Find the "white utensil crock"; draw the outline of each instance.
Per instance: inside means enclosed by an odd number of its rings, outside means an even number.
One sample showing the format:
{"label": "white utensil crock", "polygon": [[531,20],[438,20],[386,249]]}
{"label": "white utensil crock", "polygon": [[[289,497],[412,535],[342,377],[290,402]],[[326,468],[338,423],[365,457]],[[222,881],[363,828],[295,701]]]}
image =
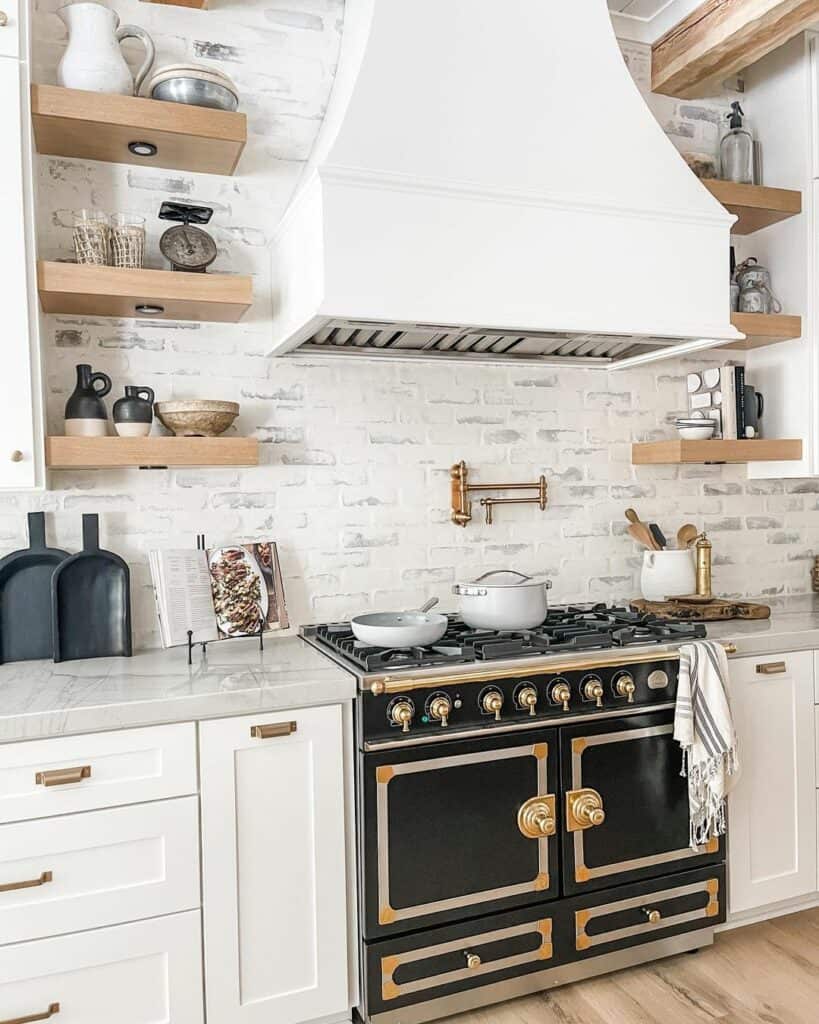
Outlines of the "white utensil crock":
{"label": "white utensil crock", "polygon": [[656,551],[646,550],[644,554],[643,566],[641,576],[641,588],[644,599],[650,601],[663,601],[670,597],[687,596],[696,592],[696,576],[693,556],[690,550],[672,550]]}
{"label": "white utensil crock", "polygon": [[[154,61],[155,47],[151,37],[141,28],[131,25],[119,26],[119,17],[115,12],[99,3],[82,2],[64,6],[57,12],[69,31],[69,44],[57,68],[57,81],[60,86],[82,90],[131,96],[137,94]],[[134,79],[120,49],[120,40],[131,37],[138,38],[146,49],[146,58]]]}

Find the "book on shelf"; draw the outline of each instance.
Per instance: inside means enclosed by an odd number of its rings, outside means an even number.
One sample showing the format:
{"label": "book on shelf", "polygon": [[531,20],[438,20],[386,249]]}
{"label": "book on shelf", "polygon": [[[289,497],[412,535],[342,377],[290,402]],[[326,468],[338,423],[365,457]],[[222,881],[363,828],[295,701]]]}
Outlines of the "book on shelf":
{"label": "book on shelf", "polygon": [[164,647],[187,645],[189,638],[196,644],[237,637],[257,636],[261,633],[288,628],[289,623],[276,543],[266,541],[247,544],[231,544],[206,550],[176,549],[153,550],[148,553],[162,643]]}

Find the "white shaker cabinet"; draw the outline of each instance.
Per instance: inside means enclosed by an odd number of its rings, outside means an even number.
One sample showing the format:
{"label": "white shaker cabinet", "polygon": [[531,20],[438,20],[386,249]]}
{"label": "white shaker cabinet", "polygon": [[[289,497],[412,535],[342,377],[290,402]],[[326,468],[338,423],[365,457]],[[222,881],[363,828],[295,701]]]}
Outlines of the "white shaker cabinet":
{"label": "white shaker cabinet", "polygon": [[735,659],[730,662],[732,702],[743,774],[729,798],[729,914],[736,915],[812,893],[817,889],[817,817],[813,715],[814,695],[813,652]]}
{"label": "white shaker cabinet", "polygon": [[31,199],[31,162],[27,62],[16,59],[21,36],[16,3],[9,6],[0,0],[0,9],[6,14],[7,24],[0,27],[0,136],[3,140],[3,157],[0,163],[0,268],[3,299],[2,324],[3,354],[0,378],[0,488],[30,488],[39,485],[42,443],[39,427],[38,375],[35,371],[38,357],[37,315],[34,297],[33,206]]}
{"label": "white shaker cabinet", "polygon": [[344,764],[342,710],[337,706],[207,722],[200,725],[200,758],[206,1008],[208,1024],[294,1024],[329,1017],[342,1017],[349,1014]]}

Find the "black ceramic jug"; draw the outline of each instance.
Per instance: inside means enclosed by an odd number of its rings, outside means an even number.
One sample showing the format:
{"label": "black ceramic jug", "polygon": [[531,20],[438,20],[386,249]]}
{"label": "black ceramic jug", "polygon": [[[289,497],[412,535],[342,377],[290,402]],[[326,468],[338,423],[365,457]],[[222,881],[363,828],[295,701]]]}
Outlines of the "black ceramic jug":
{"label": "black ceramic jug", "polygon": [[[111,379],[103,372],[93,372],[89,364],[80,364],[76,366],[77,380],[76,387],[65,406],[65,436],[107,436],[108,413],[103,398],[110,392],[112,385]],[[96,382],[101,382],[102,386],[97,389]]]}
{"label": "black ceramic jug", "polygon": [[131,386],[124,386],[125,396],[115,402],[113,408],[113,419],[116,432],[119,436],[128,437],[146,437],[150,432],[153,416],[154,391],[149,387]]}

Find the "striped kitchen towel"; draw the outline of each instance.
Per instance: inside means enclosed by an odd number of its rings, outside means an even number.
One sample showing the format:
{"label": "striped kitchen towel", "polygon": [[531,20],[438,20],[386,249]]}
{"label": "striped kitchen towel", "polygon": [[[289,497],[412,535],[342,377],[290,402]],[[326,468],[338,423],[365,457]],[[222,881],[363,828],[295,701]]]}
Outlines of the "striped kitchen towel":
{"label": "striped kitchen towel", "polygon": [[693,849],[726,832],[725,798],[736,783],[740,770],[737,742],[730,706],[727,657],[721,644],[705,640],[681,646],[674,729],[674,738],[680,743],[683,753],[682,775],[688,779],[690,818],[690,841]]}

